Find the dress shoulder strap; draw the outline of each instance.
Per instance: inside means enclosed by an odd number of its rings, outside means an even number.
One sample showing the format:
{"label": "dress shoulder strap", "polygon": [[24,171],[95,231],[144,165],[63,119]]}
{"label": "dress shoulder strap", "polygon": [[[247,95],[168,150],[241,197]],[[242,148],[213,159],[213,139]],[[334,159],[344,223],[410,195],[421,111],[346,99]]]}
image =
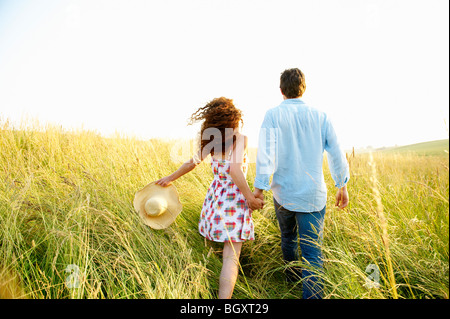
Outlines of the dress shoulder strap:
{"label": "dress shoulder strap", "polygon": [[230,162],[232,154],[233,150],[233,148],[232,146],[228,155],[228,158],[227,158]]}

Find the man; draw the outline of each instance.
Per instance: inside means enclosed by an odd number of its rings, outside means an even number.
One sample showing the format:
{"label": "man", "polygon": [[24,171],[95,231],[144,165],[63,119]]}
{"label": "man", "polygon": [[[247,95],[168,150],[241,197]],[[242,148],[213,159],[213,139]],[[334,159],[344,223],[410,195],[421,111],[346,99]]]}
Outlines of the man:
{"label": "man", "polygon": [[[348,205],[349,198],[346,185],[349,180],[349,168],[346,158],[339,145],[332,124],[325,113],[309,106],[301,99],[306,87],[304,74],[297,67],[283,71],[280,80],[280,87],[284,100],[280,105],[267,111],[260,132],[256,166],[255,195],[263,200],[263,190],[272,190],[275,210],[281,233],[281,247],[285,263],[298,261],[297,231],[300,239],[300,247],[302,258],[307,266],[300,272],[303,279],[303,298],[321,298],[323,291],[322,284],[317,274],[322,268],[321,244],[327,197],[327,191],[322,168],[324,150],[326,151],[329,168],[337,189],[336,206],[342,209]],[[295,267],[290,267],[286,274],[288,282],[295,281],[300,271]],[[273,174],[272,184],[268,182]]]}

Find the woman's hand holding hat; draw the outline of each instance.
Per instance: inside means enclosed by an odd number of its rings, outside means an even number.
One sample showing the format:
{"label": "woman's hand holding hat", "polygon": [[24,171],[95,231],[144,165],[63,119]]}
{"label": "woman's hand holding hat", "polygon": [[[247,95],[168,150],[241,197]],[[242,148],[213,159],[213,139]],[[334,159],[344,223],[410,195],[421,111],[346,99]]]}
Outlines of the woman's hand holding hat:
{"label": "woman's hand holding hat", "polygon": [[173,181],[170,175],[165,177],[164,177],[160,179],[155,182],[156,184],[161,186],[166,187],[170,185],[171,185],[172,181]]}

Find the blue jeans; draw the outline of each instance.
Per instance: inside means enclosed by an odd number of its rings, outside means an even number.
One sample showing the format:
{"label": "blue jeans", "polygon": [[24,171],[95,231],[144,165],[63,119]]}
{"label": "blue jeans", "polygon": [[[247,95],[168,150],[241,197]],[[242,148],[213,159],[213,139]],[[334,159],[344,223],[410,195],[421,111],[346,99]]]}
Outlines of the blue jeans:
{"label": "blue jeans", "polygon": [[281,246],[284,262],[289,263],[299,260],[298,243],[298,236],[300,239],[300,248],[303,261],[309,266],[300,270],[298,267],[291,267],[286,271],[287,281],[293,281],[301,276],[303,284],[303,299],[318,299],[322,298],[323,290],[323,285],[320,279],[316,274],[323,270],[323,265],[321,249],[323,234],[323,229],[326,206],[320,211],[310,213],[306,213],[290,211],[279,205],[274,198],[274,205],[281,233]]}

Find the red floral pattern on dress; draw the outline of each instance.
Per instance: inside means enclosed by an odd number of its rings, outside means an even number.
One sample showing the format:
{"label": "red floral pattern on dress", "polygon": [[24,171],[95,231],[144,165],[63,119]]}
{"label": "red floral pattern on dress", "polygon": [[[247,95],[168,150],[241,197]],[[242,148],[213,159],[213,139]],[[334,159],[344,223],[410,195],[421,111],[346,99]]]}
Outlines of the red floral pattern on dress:
{"label": "red floral pattern on dress", "polygon": [[[212,158],[211,163],[214,179],[208,190],[203,204],[198,227],[200,234],[210,240],[221,242],[229,241],[236,242],[240,242],[254,239],[254,228],[251,211],[249,208],[245,198],[241,192],[234,183],[230,175],[230,161],[227,159],[223,160],[219,160]],[[245,177],[246,176],[248,167],[247,158],[247,154],[245,154],[242,169]]]}

